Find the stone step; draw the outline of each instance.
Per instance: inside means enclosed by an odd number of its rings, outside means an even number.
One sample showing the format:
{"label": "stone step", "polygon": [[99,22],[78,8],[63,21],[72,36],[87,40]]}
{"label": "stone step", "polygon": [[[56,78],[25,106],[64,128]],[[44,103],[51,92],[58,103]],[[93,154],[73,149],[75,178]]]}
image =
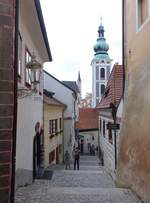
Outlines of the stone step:
{"label": "stone step", "polygon": [[50,202],[52,203],[58,201],[56,202],[71,203],[78,203],[82,202],[87,203],[141,203],[135,195],[128,190],[127,189],[109,188],[106,189],[102,188],[93,188],[73,187],[52,187],[54,188],[49,188],[48,193],[50,198]]}
{"label": "stone step", "polygon": [[90,170],[91,169],[87,170],[61,170],[62,173],[70,173],[71,174],[72,172],[72,175],[79,174],[83,174],[81,173],[86,174],[92,174],[90,175],[95,174],[100,174],[98,175],[105,173],[101,170],[92,170],[94,169]]}
{"label": "stone step", "polygon": [[114,183],[113,183],[112,179],[106,172],[101,170],[97,171],[91,170],[63,170],[59,171],[54,171],[51,183],[53,186],[62,187],[83,187],[87,188],[89,187],[94,188],[98,187],[105,188],[110,188],[115,187]]}

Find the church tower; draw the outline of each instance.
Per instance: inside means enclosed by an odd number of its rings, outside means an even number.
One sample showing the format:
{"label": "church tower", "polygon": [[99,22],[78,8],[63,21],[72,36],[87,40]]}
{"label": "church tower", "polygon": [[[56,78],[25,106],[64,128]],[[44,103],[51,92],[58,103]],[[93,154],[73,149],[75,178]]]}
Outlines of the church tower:
{"label": "church tower", "polygon": [[100,101],[105,90],[105,89],[110,73],[112,58],[111,60],[108,54],[109,46],[106,42],[106,40],[104,37],[104,31],[105,33],[104,27],[102,24],[102,19],[99,27],[98,30],[98,37],[96,43],[94,47],[94,53],[95,51],[94,57],[91,63],[92,69],[92,107],[96,107],[96,106],[99,102]]}
{"label": "church tower", "polygon": [[82,95],[81,88],[82,83],[80,75],[80,70],[78,73],[77,86],[78,84],[79,94],[79,103],[80,103]]}

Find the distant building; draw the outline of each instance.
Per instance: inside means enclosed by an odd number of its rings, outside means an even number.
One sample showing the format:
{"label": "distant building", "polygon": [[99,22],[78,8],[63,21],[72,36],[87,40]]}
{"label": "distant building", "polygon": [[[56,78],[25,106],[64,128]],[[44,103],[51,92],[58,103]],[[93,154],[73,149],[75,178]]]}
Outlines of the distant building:
{"label": "distant building", "polygon": [[61,102],[56,99],[53,92],[50,92],[46,90],[44,90],[44,166],[45,168],[52,164],[56,164],[64,162],[63,161],[63,151],[64,145],[63,147],[64,139],[64,111],[67,106]]}
{"label": "distant building", "polygon": [[77,98],[78,96],[77,100],[77,104],[79,105],[81,100],[82,94],[81,96],[82,92],[82,82],[80,74],[80,72],[78,72],[78,76],[77,81],[62,81],[63,83],[71,88],[77,93]]}
{"label": "distant building", "polygon": [[[123,103],[122,97],[123,91],[123,66],[121,65],[117,65],[115,64],[110,75],[104,94],[100,102],[97,106],[97,108],[99,115],[99,128],[100,142],[100,146],[103,157],[104,164],[110,171],[114,171],[115,169],[115,155],[118,160],[118,150],[119,134],[120,130],[117,130],[116,135],[117,133],[116,140],[116,147],[115,144],[115,139],[114,130],[112,129],[107,129],[107,124],[113,124],[114,122],[112,115],[111,103],[112,104],[117,108],[116,121],[120,126],[121,124],[122,117]],[[115,146],[116,148],[116,155],[115,152]]]}
{"label": "distant building", "polygon": [[75,123],[78,117],[78,112],[77,97],[77,93],[75,90],[77,87],[76,83],[71,83],[72,87],[72,88],[68,85],[65,84],[61,81],[60,81],[56,78],[50,74],[48,72],[44,71],[44,87],[47,91],[51,91],[55,93],[55,98],[65,104],[67,107],[64,112],[64,151],[67,150],[71,153],[73,149],[73,146],[75,142]]}
{"label": "distant building", "polygon": [[110,73],[112,58],[111,60],[108,54],[109,46],[106,42],[105,38],[104,37],[104,31],[105,33],[104,27],[101,23],[98,29],[98,36],[97,41],[94,47],[95,54],[93,59],[92,60],[91,64],[92,68],[92,105],[93,109],[99,102],[100,101],[105,90],[105,89],[108,79]]}
{"label": "distant building", "polygon": [[92,108],[92,93],[86,93],[85,97],[80,100],[80,102],[79,107],[82,108]]}
{"label": "distant building", "polygon": [[[93,108],[80,108],[79,111],[79,120],[76,124],[77,140],[79,142],[81,153],[90,154],[95,154],[96,150],[97,148],[98,150],[98,116],[97,109]],[[91,150],[93,149],[94,151]]]}
{"label": "distant building", "polygon": [[77,100],[75,104],[76,118],[77,121],[79,116],[79,113],[78,109],[79,111],[79,107],[81,96],[81,81],[80,76],[79,74],[78,81],[79,82],[73,81],[62,81],[63,84],[67,86],[73,90],[74,90],[75,93],[76,91]]}
{"label": "distant building", "polygon": [[80,103],[82,96],[82,82],[80,74],[80,72],[78,72],[78,76],[77,83],[79,91],[78,102],[79,103]]}

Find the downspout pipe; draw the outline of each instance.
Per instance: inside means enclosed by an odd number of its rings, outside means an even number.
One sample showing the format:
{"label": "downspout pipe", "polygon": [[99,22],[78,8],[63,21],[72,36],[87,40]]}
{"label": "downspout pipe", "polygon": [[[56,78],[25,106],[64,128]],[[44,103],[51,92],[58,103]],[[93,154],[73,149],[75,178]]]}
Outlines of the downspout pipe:
{"label": "downspout pipe", "polygon": [[16,156],[16,143],[17,125],[17,82],[18,64],[18,32],[19,14],[19,0],[16,0],[14,4],[16,5],[14,6],[15,12],[15,20],[14,18],[15,24],[15,36],[14,59],[14,92],[14,106],[13,113],[14,117],[13,122],[13,135],[12,158],[11,180],[11,187],[10,202],[13,203],[14,203],[15,199],[15,174]]}
{"label": "downspout pipe", "polygon": [[74,90],[73,97],[74,95],[74,136],[76,133],[76,125],[75,127],[76,121],[76,104],[77,98],[77,94]]}

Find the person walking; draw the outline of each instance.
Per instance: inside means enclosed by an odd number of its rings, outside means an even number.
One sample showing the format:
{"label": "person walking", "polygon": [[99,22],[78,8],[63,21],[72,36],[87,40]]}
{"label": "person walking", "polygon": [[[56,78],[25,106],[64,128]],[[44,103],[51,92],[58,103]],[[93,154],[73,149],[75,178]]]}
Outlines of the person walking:
{"label": "person walking", "polygon": [[68,150],[66,150],[65,155],[65,161],[64,159],[65,163],[65,169],[66,171],[69,167],[69,171],[71,169],[70,164],[70,162],[71,158],[69,153]]}
{"label": "person walking", "polygon": [[74,170],[76,170],[76,164],[77,166],[78,171],[79,169],[79,162],[80,156],[80,152],[78,148],[79,147],[76,147],[74,153]]}

